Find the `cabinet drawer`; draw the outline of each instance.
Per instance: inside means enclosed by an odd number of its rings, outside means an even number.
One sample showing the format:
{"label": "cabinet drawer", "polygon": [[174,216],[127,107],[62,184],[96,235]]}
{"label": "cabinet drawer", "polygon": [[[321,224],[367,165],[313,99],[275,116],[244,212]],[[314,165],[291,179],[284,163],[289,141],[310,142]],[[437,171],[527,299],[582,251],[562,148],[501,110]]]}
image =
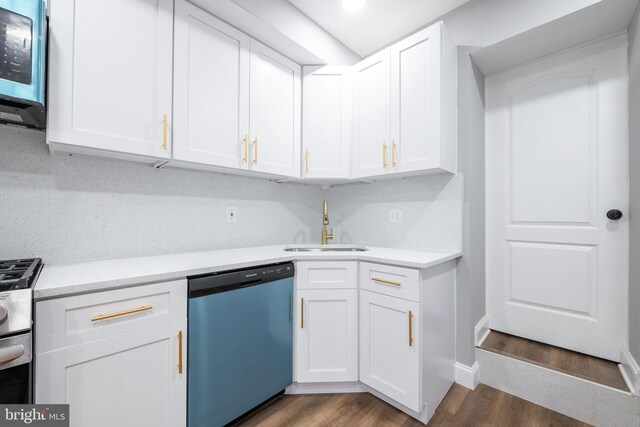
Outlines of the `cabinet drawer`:
{"label": "cabinet drawer", "polygon": [[392,266],[361,262],[360,265],[360,289],[366,290],[413,301],[419,302],[420,291],[419,287],[420,283],[420,277],[419,270],[405,268]]}
{"label": "cabinet drawer", "polygon": [[296,289],[344,289],[357,288],[357,261],[347,262],[338,262],[318,261],[316,262],[298,262],[296,266]]}
{"label": "cabinet drawer", "polygon": [[35,312],[35,349],[38,354],[89,342],[171,321],[178,320],[186,317],[187,301],[187,284],[186,280],[167,282],[88,294],[37,302]]}

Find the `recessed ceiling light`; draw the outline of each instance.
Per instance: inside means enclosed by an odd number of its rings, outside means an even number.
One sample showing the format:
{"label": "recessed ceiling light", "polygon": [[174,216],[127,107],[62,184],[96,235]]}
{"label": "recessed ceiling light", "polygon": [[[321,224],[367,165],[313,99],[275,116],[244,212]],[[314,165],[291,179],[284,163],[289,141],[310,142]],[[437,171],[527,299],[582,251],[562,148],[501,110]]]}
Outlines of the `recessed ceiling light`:
{"label": "recessed ceiling light", "polygon": [[351,13],[360,11],[364,6],[366,0],[342,0],[342,5],[344,9],[348,12],[352,12]]}

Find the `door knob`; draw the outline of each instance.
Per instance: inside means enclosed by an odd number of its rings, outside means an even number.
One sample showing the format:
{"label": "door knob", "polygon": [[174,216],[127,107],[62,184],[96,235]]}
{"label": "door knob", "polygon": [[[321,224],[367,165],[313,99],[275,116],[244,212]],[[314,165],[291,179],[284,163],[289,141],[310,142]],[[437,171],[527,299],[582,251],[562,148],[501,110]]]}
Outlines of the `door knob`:
{"label": "door knob", "polygon": [[623,214],[620,210],[614,209],[607,211],[607,218],[611,220],[616,221],[620,220],[623,216]]}

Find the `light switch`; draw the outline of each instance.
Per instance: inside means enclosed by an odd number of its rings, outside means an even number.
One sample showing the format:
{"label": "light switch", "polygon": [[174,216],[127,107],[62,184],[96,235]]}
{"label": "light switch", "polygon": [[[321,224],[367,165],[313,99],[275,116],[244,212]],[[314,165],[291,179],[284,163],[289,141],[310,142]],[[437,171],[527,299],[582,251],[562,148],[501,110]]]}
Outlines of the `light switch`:
{"label": "light switch", "polygon": [[389,222],[392,223],[402,223],[402,210],[400,209],[390,209],[389,212]]}

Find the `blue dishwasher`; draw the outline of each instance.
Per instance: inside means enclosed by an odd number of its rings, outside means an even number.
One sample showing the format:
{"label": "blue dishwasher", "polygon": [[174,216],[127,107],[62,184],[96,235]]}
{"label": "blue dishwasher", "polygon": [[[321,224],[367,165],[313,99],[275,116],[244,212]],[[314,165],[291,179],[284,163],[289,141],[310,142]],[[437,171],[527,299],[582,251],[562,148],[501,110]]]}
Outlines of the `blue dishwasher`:
{"label": "blue dishwasher", "polygon": [[281,393],[292,383],[293,287],[294,263],[283,263],[245,269],[189,278],[188,330],[188,427],[212,427],[225,425]]}

